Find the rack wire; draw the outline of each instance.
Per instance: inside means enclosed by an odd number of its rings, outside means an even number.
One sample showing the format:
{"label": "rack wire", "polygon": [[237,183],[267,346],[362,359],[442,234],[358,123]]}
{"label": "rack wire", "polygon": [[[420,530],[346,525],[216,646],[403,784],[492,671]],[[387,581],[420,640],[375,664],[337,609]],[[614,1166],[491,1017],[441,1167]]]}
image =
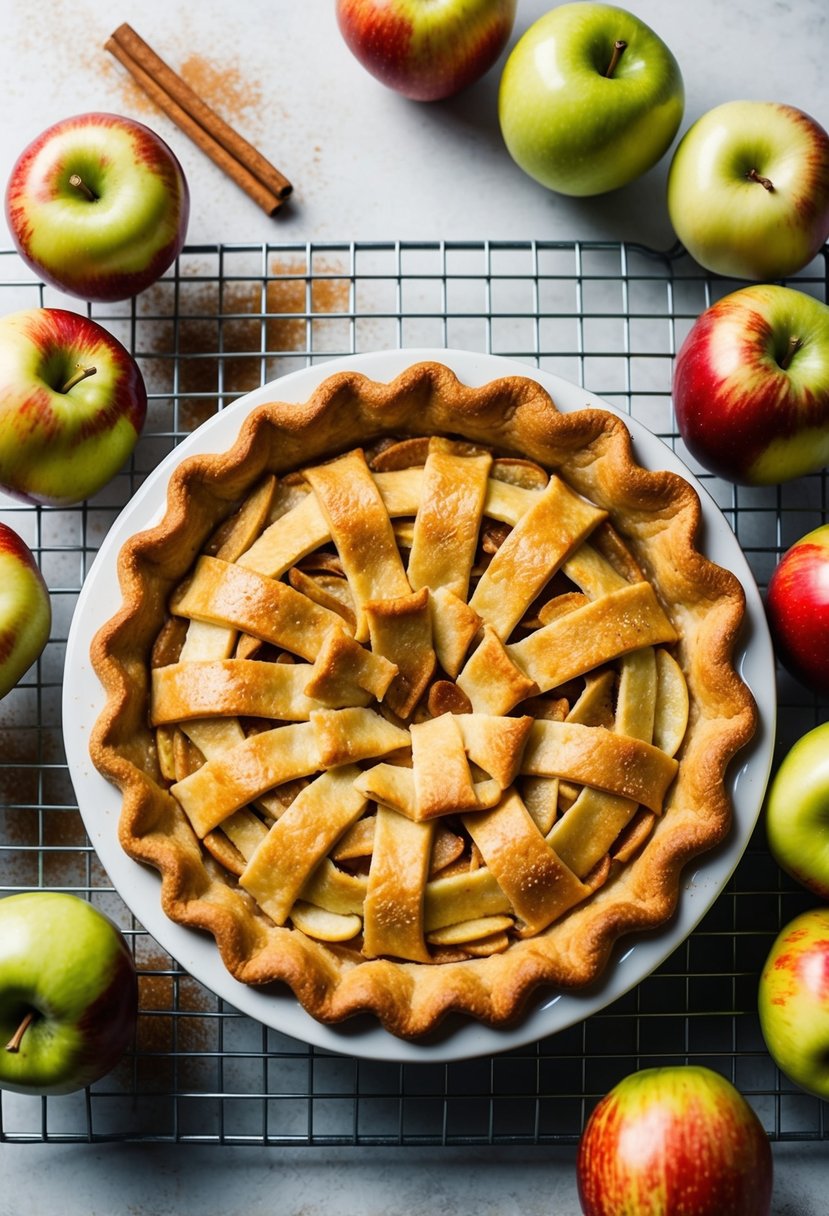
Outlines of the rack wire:
{"label": "rack wire", "polygon": [[[0,894],[42,888],[74,892],[110,913],[133,948],[140,978],[140,1014],[135,1046],[112,1073],[86,1091],[63,1097],[35,1098],[0,1092],[0,1142],[153,1141],[287,1145],[462,1145],[575,1143],[594,1102],[626,1073],[644,1066],[694,1062],[718,1069],[744,1092],[773,1140],[824,1140],[828,1107],[785,1080],[766,1053],[755,1012],[760,965],[780,927],[815,900],[778,870],[759,825],[725,891],[691,936],[638,987],[586,1021],[522,1049],[489,1058],[442,1064],[388,1063],[349,1058],[289,1039],[241,1014],[189,976],[148,934],[116,895],[86,836],[62,748],[61,696],[65,642],[81,585],[106,531],[145,477],[193,429],[246,391],[297,368],[349,354],[385,348],[450,347],[503,355],[576,381],[642,422],[681,455],[709,489],[741,543],[762,592],[783,550],[827,518],[827,476],[824,471],[778,487],[740,488],[706,474],[684,451],[673,416],[670,391],[673,356],[700,311],[740,284],[706,275],[678,249],[664,253],[616,243],[466,241],[187,246],[169,275],[125,305],[78,305],[33,279],[12,250],[0,250],[0,312],[49,305],[87,310],[136,354],[150,391],[147,425],[129,465],[91,501],[71,509],[30,507],[0,496],[0,514],[34,550],[50,588],[54,615],[51,639],[40,661],[0,704]],[[779,669],[776,763],[801,734],[827,717],[827,705]],[[826,251],[790,284],[827,300]]]}

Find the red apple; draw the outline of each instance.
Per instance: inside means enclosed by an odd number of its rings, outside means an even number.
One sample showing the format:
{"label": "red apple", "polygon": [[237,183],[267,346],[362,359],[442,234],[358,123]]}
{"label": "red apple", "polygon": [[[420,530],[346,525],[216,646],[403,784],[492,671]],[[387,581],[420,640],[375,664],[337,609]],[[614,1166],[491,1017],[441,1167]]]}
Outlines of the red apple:
{"label": "red apple", "polygon": [[158,279],[174,261],[184,242],[189,212],[189,192],[181,166],[168,145],[155,132],[136,120],[108,113],[90,112],[60,121],[39,135],[21,154],[11,172],[6,193],[6,214],[11,235],[22,258],[43,280],[61,290],[89,300],[110,301],[132,297]]}
{"label": "red apple", "polygon": [[758,1004],[761,1028],[771,1056],[780,1069],[800,1087],[829,1101],[829,908],[821,906],[802,913],[785,926],[773,943],[760,977]]}
{"label": "red apple", "polygon": [[579,1143],[576,1176],[584,1216],[710,1216],[767,1216],[770,1212],[773,1167],[769,1140],[755,1112],[736,1088],[719,1074],[700,1066],[678,1066],[642,1070],[626,1077],[595,1106]]}
{"label": "red apple", "polygon": [[689,452],[707,469],[731,481],[754,485],[775,484],[821,469],[829,462],[829,306],[797,289],[771,284],[749,286],[725,296],[702,313],[689,332],[676,359],[673,380],[673,397],[678,426]]}
{"label": "red apple", "polygon": [[431,101],[452,96],[474,82],[490,68],[506,45],[514,22],[517,0],[401,0],[337,0],[336,15],[340,30],[349,48],[366,69],[385,85],[416,101]]}
{"label": "red apple", "polygon": [[5,697],[42,653],[48,639],[51,623],[51,604],[48,590],[32,553],[23,540],[8,526],[0,522],[0,698]]}
{"label": "red apple", "polygon": [[62,506],[75,504],[93,495],[117,473],[131,453],[145,420],[147,401],[145,385],[135,360],[121,343],[97,322],[74,312],[52,308],[27,310],[0,318],[0,489],[28,502]]}
{"label": "red apple", "polygon": [[829,524],[825,524],[802,537],[785,553],[775,569],[769,582],[766,600],[767,614],[777,654],[787,669],[812,690],[825,695],[829,694]]}

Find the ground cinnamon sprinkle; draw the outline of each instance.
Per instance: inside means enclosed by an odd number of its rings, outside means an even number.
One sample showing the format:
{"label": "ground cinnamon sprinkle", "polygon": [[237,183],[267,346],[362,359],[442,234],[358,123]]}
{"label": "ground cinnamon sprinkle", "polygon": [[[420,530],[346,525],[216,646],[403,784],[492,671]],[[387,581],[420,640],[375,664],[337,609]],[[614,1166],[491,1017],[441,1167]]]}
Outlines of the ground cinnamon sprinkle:
{"label": "ground cinnamon sprinkle", "polygon": [[[227,121],[242,128],[249,137],[263,135],[266,109],[262,87],[236,62],[228,62],[220,65],[200,54],[191,53],[179,61],[175,53],[166,45],[160,52],[195,92]],[[127,109],[145,115],[159,115],[159,109],[128,73],[117,64],[104,61],[103,70],[111,74],[117,83]]]}
{"label": "ground cinnamon sprinkle", "polygon": [[[313,278],[304,259],[272,260],[264,287],[260,281],[180,280],[178,328],[169,317],[145,325],[139,333],[139,348],[151,356],[178,355],[179,428],[189,432],[216,413],[217,393],[221,392],[223,405],[280,374],[285,357],[308,350],[309,322],[318,338],[313,347],[319,350],[325,327],[334,327],[343,346],[348,340],[351,283],[339,266],[315,259]],[[151,288],[144,301],[148,317],[163,311],[161,296],[153,297]],[[144,367],[154,391],[167,391],[159,384],[152,385],[154,362],[151,357]],[[272,352],[263,369],[262,348]],[[155,368],[156,373],[163,375],[163,368]],[[165,365],[169,375],[169,359]]]}
{"label": "ground cinnamon sprinkle", "polygon": [[243,114],[260,115],[265,111],[263,93],[259,84],[237,65],[229,64],[221,67],[197,54],[191,54],[181,63],[179,72],[188,85],[214,108],[228,118],[239,119]]}

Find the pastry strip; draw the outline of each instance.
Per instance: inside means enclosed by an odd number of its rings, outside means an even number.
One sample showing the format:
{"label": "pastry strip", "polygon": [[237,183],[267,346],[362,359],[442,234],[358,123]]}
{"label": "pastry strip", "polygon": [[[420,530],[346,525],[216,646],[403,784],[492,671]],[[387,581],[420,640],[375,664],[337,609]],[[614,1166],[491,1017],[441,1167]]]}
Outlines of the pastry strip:
{"label": "pastry strip", "polygon": [[276,488],[276,478],[272,475],[268,475],[259,483],[243,502],[239,509],[222,525],[206,547],[205,552],[229,562],[237,562],[261,534],[268,517]]}
{"label": "pastry strip", "polygon": [[451,925],[465,922],[487,916],[508,913],[512,910],[511,901],[489,870],[484,866],[472,872],[439,877],[427,883],[424,900],[424,924],[427,932]]}
{"label": "pastry strip", "polygon": [[478,803],[460,729],[455,716],[450,713],[411,726],[413,770],[417,819],[427,819],[449,812],[477,807]]}
{"label": "pastry strip", "polygon": [[174,595],[171,605],[172,613],[240,630],[313,661],[328,631],[333,628],[344,629],[342,618],[335,613],[318,605],[286,584],[244,568],[209,557],[202,557],[197,564],[193,579]]}
{"label": "pastry strip", "polygon": [[234,747],[222,752],[186,778],[172,786],[170,791],[184,809],[197,835],[202,836],[222,822],[227,816],[267,790],[296,777],[309,775],[319,768],[319,747],[313,724],[309,721],[280,727],[247,737]]}
{"label": "pastry strip", "polygon": [[221,831],[232,843],[246,861],[253,856],[256,850],[263,842],[267,838],[268,830],[260,819],[250,811],[244,808],[235,812],[222,821]]}
{"label": "pastry strip", "polygon": [[532,725],[520,769],[524,774],[557,777],[606,790],[644,804],[651,810],[660,811],[666,791],[677,771],[678,763],[651,744],[601,728],[593,728],[574,723],[539,720]]}
{"label": "pastry strip", "polygon": [[368,628],[363,609],[366,602],[406,595],[411,591],[395,540],[389,514],[361,451],[353,451],[329,464],[306,470],[305,475],[315,494],[326,517],[355,601],[357,616],[356,639],[361,642],[368,640]]}
{"label": "pastry strip", "polygon": [[539,932],[568,909],[585,898],[589,891],[550,848],[515,791],[510,791],[496,808],[477,815],[465,815],[462,822],[479,848],[488,869],[509,898],[514,911],[524,924],[519,931],[521,937]]}
{"label": "pastry strip", "polygon": [[286,721],[304,721],[309,719],[311,711],[322,707],[320,702],[304,693],[314,668],[309,664],[266,663],[253,660],[227,659],[213,661],[181,662],[152,670],[151,723],[156,724],[185,721],[189,719],[243,715]]}
{"label": "pastry strip", "polygon": [[507,714],[515,705],[538,690],[535,680],[513,661],[510,652],[513,648],[505,646],[492,628],[488,625],[484,628],[482,640],[470,657],[457,678],[457,684],[468,697],[475,712],[499,716]]}
{"label": "pastry strip", "polygon": [[430,962],[430,955],[424,939],[423,904],[432,846],[433,824],[414,822],[383,806],[378,806],[373,852],[364,907],[364,940],[363,953],[370,958],[388,956],[420,962]]}
{"label": "pastry strip", "polygon": [[358,770],[352,766],[344,766],[324,773],[304,788],[271,829],[251,857],[239,881],[277,925],[285,923],[309,876],[347,828],[359,818],[366,806],[366,800],[353,786]]}
{"label": "pastry strip", "polygon": [[411,746],[409,732],[396,726],[371,709],[355,707],[339,709],[314,711],[311,717],[319,747],[320,768],[328,768],[382,756]]}
{"label": "pastry strip", "polygon": [[340,710],[315,710],[310,721],[283,726],[249,736],[236,746],[218,754],[195,772],[170,788],[182,806],[199,837],[216,826],[228,815],[270,789],[293,779],[355,760],[386,754],[408,744],[408,735],[368,709],[351,708]]}
{"label": "pastry strip", "polygon": [[534,719],[530,716],[512,717],[472,713],[456,715],[455,720],[460,730],[464,745],[470,760],[494,778],[504,790],[511,784],[519,770],[524,747]]}
{"label": "pastry strip", "polygon": [[[509,658],[544,692],[637,648],[677,640],[676,632],[662,609],[650,584],[639,583],[625,586],[555,620],[524,639],[506,647]],[[465,687],[460,677],[458,683]]]}
{"label": "pastry strip", "polygon": [[343,618],[347,632],[352,635],[356,627],[356,614],[352,597],[347,581],[343,576],[322,573],[316,574],[307,574],[297,567],[292,567],[288,574],[289,583],[293,588],[322,606],[327,608]]}
{"label": "pastry strip", "polygon": [[563,562],[605,517],[606,513],[573,492],[557,477],[553,476],[545,489],[512,529],[481,577],[469,603],[504,641],[509,636],[530,605]]}
{"label": "pastry strip", "polygon": [[[315,494],[310,494],[280,517],[239,557],[238,566],[276,580],[299,560],[331,539],[329,523]],[[420,505],[423,469],[417,468],[376,474],[374,480],[388,514],[395,517],[415,515]],[[235,641],[235,628],[214,622],[192,620],[181,659],[226,658],[232,654]],[[538,497],[538,493],[489,478],[487,483],[485,513],[496,520],[514,524]],[[465,652],[477,628],[476,617],[466,614],[465,631],[473,624],[459,657],[440,660],[445,670],[453,677],[459,671]]]}
{"label": "pastry strip", "polygon": [[[356,787],[368,797],[395,810],[413,820],[424,820],[442,814],[450,814],[459,809],[452,805],[444,807],[439,803],[432,809],[421,810],[417,800],[414,770],[387,763],[378,763],[361,773],[355,783]],[[499,783],[493,780],[473,782],[475,802],[471,805],[476,809],[487,809],[497,804],[503,792]]]}
{"label": "pastry strip", "polygon": [[[598,863],[636,812],[638,802],[585,785],[574,803],[554,826],[548,837],[549,843],[570,868],[582,878]],[[622,661],[614,729],[618,733],[650,743],[652,739],[657,685],[655,656],[652,648],[648,647],[625,657]]]}
{"label": "pastry strip", "polygon": [[433,644],[441,667],[454,680],[460,671],[469,647],[482,624],[479,615],[448,588],[439,588],[431,594],[429,600],[432,619],[432,634]]}
{"label": "pastry strip", "polygon": [[329,707],[342,707],[367,704],[371,698],[382,701],[397,674],[397,667],[385,658],[363,647],[340,629],[331,629],[325,637],[304,688],[306,695]]}
{"label": "pastry strip", "polygon": [[367,602],[364,607],[372,651],[395,666],[396,671],[385,696],[385,704],[401,719],[409,718],[435,672],[436,656],[432,644],[432,625],[428,589],[424,589],[391,599]]}
{"label": "pastry strip", "polygon": [[421,500],[415,520],[407,574],[413,589],[446,587],[463,600],[467,599],[470,574],[474,560],[492,460],[491,455],[457,456],[453,443],[434,436],[430,441],[429,452],[423,472]]}

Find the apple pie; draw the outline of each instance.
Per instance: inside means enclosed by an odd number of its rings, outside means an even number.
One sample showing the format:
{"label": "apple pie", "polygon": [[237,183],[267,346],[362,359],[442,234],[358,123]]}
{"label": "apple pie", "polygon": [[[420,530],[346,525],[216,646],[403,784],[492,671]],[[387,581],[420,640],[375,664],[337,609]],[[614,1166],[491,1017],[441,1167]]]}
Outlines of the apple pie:
{"label": "apple pie", "polygon": [[348,372],[331,375],[305,404],[268,403],[247,414],[230,451],[184,459],[172,473],[162,521],[128,540],[118,556],[123,605],[94,638],[91,660],[107,694],[90,742],[93,762],[123,793],[119,840],[130,856],[159,870],[163,910],[176,922],[212,933],[227,970],[245,984],[286,983],[312,1016],[327,1023],[369,1011],[394,1035],[416,1038],[454,1011],[497,1026],[518,1017],[533,990],[582,986],[601,975],[620,936],[663,924],[678,903],[682,865],[725,837],[731,816],[725,769],[756,728],[756,707],[732,656],[745,610],[742,586],[695,548],[701,509],[693,488],[679,476],[638,466],[624,421],[605,410],[560,413],[545,390],[530,377],[510,376],[470,388],[440,363],[416,363],[389,384]]}

